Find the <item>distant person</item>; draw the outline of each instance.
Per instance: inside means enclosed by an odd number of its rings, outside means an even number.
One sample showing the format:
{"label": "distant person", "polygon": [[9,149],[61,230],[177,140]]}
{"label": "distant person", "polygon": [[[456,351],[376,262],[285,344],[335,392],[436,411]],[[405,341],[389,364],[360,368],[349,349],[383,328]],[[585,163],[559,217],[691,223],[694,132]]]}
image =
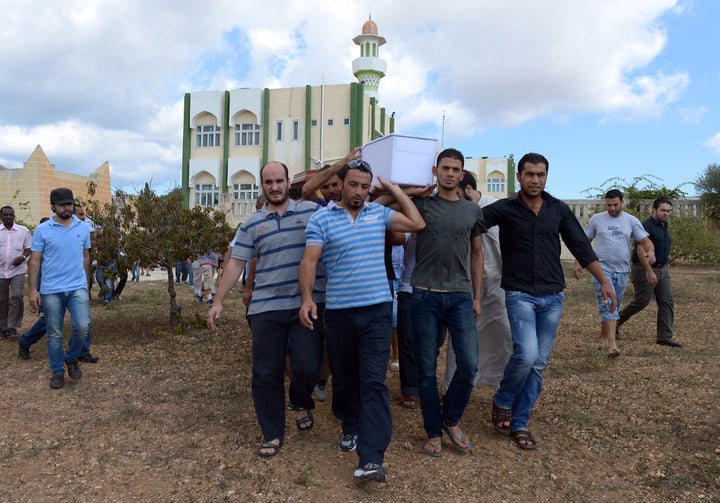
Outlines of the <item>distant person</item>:
{"label": "distant person", "polygon": [[384,254],[386,231],[413,232],[423,229],[425,224],[411,201],[398,187],[378,178],[383,188],[395,196],[400,205],[401,213],[378,204],[366,202],[373,176],[370,164],[361,160],[353,160],[337,174],[342,184],[342,200],[332,207],[325,207],[313,214],[307,224],[305,252],[300,266],[299,277],[302,305],[299,313],[301,322],[309,329],[323,322],[313,297],[313,288],[319,264],[324,262],[327,278],[325,320],[327,346],[333,381],[332,410],[341,423],[342,437],[338,443],[338,450],[345,452],[357,451],[359,462],[354,474],[355,480],[387,482],[387,472],[383,465],[384,455],[392,435],[392,421],[386,379],[391,339],[392,298],[386,274]]}
{"label": "distant person", "polygon": [[528,427],[531,410],[539,397],[543,381],[542,374],[549,361],[562,313],[565,283],[560,257],[561,250],[560,237],[574,256],[600,283],[603,301],[610,301],[609,312],[616,310],[616,297],[578,220],[568,205],[545,192],[549,163],[543,155],[528,152],[517,164],[517,178],[520,188],[516,197],[500,200],[484,208],[485,225],[489,228],[499,226],[503,266],[502,287],[505,291],[506,306],[513,339],[513,352],[505,368],[503,378],[493,400],[492,421],[498,433],[513,436],[518,447],[525,450],[537,449],[537,442]]}
{"label": "distant person", "polygon": [[[617,189],[611,189],[604,195],[607,211],[595,214],[591,217],[585,230],[587,236],[592,243],[594,239],[594,250],[598,257],[602,270],[612,285],[619,305],[621,304],[630,271],[630,255],[631,245],[634,239],[641,248],[647,272],[652,272],[651,265],[654,261],[654,247],[640,221],[635,217],[623,211],[623,193]],[[607,347],[609,358],[620,357],[615,335],[617,321],[620,317],[617,309],[611,313],[607,304],[603,299],[599,282],[593,278],[601,324],[600,329],[600,347]],[[583,272],[580,263],[576,260],[574,266],[574,275],[578,280]]]}
{"label": "distant person", "polygon": [[[38,318],[30,329],[21,335],[18,341],[18,353],[21,358],[25,360],[30,360],[30,347],[41,339],[47,333],[47,327],[46,320],[44,316],[44,310],[42,306],[37,310]],[[38,222],[41,224],[49,220],[49,217],[44,217]],[[39,290],[41,276],[39,273],[38,278],[37,287]]]}
{"label": "distant person", "polygon": [[[248,261],[258,258],[253,291],[247,311],[252,335],[252,397],[264,440],[257,454],[262,457],[273,457],[280,451],[285,433],[285,394],[283,382],[284,377],[286,348],[290,348],[292,369],[289,392],[296,414],[296,425],[299,432],[306,433],[312,430],[315,423],[312,411],[316,407],[311,395],[318,378],[322,356],[322,324],[308,329],[300,321],[298,311],[301,301],[298,283],[298,269],[305,247],[305,227],[309,218],[320,207],[315,203],[289,200],[289,179],[287,167],[280,162],[269,162],[259,171],[267,202],[259,211],[253,214],[238,228],[232,247],[232,257],[228,260],[217,291],[216,301],[208,312],[208,327],[217,332],[215,321],[222,313],[224,300],[238,281]],[[324,304],[324,278],[313,278],[313,299]]]}
{"label": "distant person", "polygon": [[[322,206],[333,205],[341,200],[342,190],[342,183],[340,179],[337,175],[349,162],[356,158],[362,148],[356,147],[347,155],[332,165],[326,164],[304,183],[302,189],[302,199],[317,202]],[[321,191],[322,199],[317,196],[317,190]]]}
{"label": "distant person", "polygon": [[31,234],[27,228],[15,223],[15,209],[9,205],[1,208],[2,226],[0,226],[0,339],[11,338],[16,339],[18,335],[17,331],[22,325],[24,309],[23,294],[25,275],[27,271],[26,261],[30,254]]}
{"label": "distant person", "polygon": [[634,299],[621,310],[617,324],[617,329],[631,317],[646,307],[654,296],[658,307],[656,329],[656,344],[676,348],[682,348],[683,344],[674,339],[674,300],[668,266],[671,240],[668,228],[668,221],[671,214],[672,206],[671,201],[665,198],[659,198],[654,201],[650,219],[645,220],[642,224],[654,246],[655,260],[649,271],[645,263],[643,253],[636,248],[633,254],[631,271],[634,290]]}
{"label": "distant person", "polygon": [[[77,359],[82,353],[84,343],[90,329],[90,315],[88,289],[90,278],[90,233],[87,225],[73,215],[74,198],[71,189],[58,188],[51,191],[50,202],[54,217],[37,227],[32,239],[32,251],[29,264],[29,299],[32,309],[37,310],[42,306],[44,310],[48,328],[47,339],[49,361],[52,374],[49,387],[56,389],[64,387],[65,365],[70,377],[76,380],[83,376]],[[63,348],[63,322],[66,308],[71,314],[72,331],[67,352]],[[37,286],[39,273],[41,277],[39,292]]]}

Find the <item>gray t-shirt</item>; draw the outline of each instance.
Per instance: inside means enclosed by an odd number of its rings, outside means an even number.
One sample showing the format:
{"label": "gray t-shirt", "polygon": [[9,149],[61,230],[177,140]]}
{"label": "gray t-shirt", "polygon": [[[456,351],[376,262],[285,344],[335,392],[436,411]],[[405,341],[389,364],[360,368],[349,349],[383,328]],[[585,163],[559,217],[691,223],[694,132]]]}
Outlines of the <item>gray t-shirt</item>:
{"label": "gray t-shirt", "polygon": [[607,211],[592,216],[585,230],[587,237],[594,240],[594,249],[603,267],[615,272],[630,272],[630,261],[631,247],[633,240],[638,241],[648,236],[640,221],[635,217],[623,211],[616,217],[611,217]]}
{"label": "gray t-shirt", "polygon": [[462,199],[455,201],[446,200],[435,195],[425,199],[413,199],[414,203],[420,212],[426,224],[426,228],[417,234],[416,262],[411,281],[414,287],[429,288],[457,292],[465,292],[472,293],[472,284],[470,278],[470,239],[487,231],[483,219],[482,209],[475,203]]}

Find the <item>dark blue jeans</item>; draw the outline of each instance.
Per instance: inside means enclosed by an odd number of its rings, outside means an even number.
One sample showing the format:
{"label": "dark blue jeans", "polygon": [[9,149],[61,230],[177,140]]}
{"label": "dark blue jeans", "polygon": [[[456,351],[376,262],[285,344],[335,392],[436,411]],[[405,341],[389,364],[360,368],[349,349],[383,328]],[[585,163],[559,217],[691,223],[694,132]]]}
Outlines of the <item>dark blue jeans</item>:
{"label": "dark blue jeans", "polygon": [[385,384],[392,335],[392,301],[368,306],[343,309],[325,310],[325,317],[328,353],[332,375],[333,390],[332,405],[333,413],[342,423],[343,434],[358,434],[357,450],[360,467],[370,462],[381,464],[392,436],[392,421],[388,390]]}
{"label": "dark blue jeans", "polygon": [[284,383],[285,357],[288,346],[290,351],[291,375],[289,390],[290,401],[298,408],[313,409],[315,404],[311,396],[319,375],[322,356],[322,340],[321,323],[315,323],[316,330],[309,330],[300,324],[298,310],[294,309],[271,311],[251,315],[252,349],[252,392],[256,413],[265,441],[284,438],[285,428],[285,396]]}
{"label": "dark blue jeans", "polygon": [[[475,322],[472,304],[472,294],[464,292],[435,292],[414,288],[411,303],[411,312],[414,336],[415,352],[418,369],[419,397],[424,421],[424,428],[429,439],[442,436],[443,421],[450,426],[458,425],[473,391],[478,359],[478,347]],[[437,378],[437,358],[444,339],[444,327],[448,329],[455,352],[457,368],[443,400],[441,409]]]}
{"label": "dark blue jeans", "polygon": [[411,293],[405,292],[399,292],[397,300],[397,329],[400,372],[401,394],[404,396],[418,396],[418,373],[414,350],[414,337],[410,312],[411,308]]}

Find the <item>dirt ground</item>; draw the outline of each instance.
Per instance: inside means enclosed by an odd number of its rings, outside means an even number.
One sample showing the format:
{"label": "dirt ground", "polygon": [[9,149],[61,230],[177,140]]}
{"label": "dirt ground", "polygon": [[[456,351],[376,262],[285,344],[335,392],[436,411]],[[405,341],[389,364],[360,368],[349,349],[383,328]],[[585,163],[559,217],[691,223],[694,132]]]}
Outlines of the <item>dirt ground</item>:
{"label": "dirt ground", "polygon": [[[259,459],[256,454],[261,439],[250,395],[250,339],[238,293],[226,301],[219,335],[201,327],[208,307],[194,302],[189,286],[178,285],[178,298],[183,307],[183,330],[178,334],[167,329],[167,282],[147,280],[127,285],[122,300],[105,307],[93,298],[93,352],[101,358],[97,365],[83,364],[84,377],[76,383],[68,379],[63,390],[50,390],[45,344],[33,346],[31,361],[18,359],[16,341],[1,340],[0,399],[0,501],[30,501],[294,502],[581,501],[720,501],[720,376],[718,334],[720,311],[720,271],[687,266],[673,268],[677,337],[686,347],[675,349],[654,345],[655,306],[651,306],[627,323],[620,344],[623,356],[611,361],[596,346],[598,322],[590,279],[568,279],[565,311],[541,396],[529,423],[540,445],[535,452],[520,451],[511,440],[496,433],[489,420],[492,390],[477,388],[461,424],[476,446],[470,454],[460,454],[445,440],[443,458],[431,458],[420,453],[424,442],[421,413],[400,408],[399,375],[387,373],[395,431],[385,459],[389,483],[356,485],[351,477],[358,457],[335,449],[340,430],[328,402],[317,403],[313,432],[299,434],[289,411],[284,447],[275,459]],[[35,320],[26,305],[25,329]]]}

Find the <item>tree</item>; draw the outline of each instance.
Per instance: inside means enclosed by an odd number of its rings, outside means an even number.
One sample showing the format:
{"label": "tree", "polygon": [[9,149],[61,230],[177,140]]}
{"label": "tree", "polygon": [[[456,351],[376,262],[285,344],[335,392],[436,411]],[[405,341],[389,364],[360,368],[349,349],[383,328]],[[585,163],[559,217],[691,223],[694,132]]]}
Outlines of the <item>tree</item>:
{"label": "tree", "polygon": [[706,214],[715,219],[720,218],[720,165],[716,164],[709,164],[702,175],[699,176],[694,185],[700,193],[703,202],[705,206]]}
{"label": "tree", "polygon": [[[173,270],[176,262],[200,256],[213,251],[224,252],[233,236],[233,230],[227,223],[223,211],[205,207],[183,208],[183,195],[179,187],[164,195],[157,195],[147,183],[139,193],[132,195],[120,190],[116,191],[113,203],[101,207],[93,200],[89,201],[95,221],[102,229],[94,243],[95,253],[104,257],[118,255],[121,249],[129,263],[138,259],[145,264],[156,264],[166,269],[170,301],[169,322],[173,328],[178,324],[181,308],[177,305]],[[120,270],[130,264],[119,265]]]}
{"label": "tree", "polygon": [[688,194],[681,188],[691,182],[685,182],[672,189],[660,184],[663,180],[653,174],[644,174],[633,178],[629,181],[620,177],[614,177],[607,180],[598,187],[594,187],[588,188],[582,191],[592,198],[604,199],[606,192],[611,189],[620,189],[634,205],[636,201],[647,200],[654,201],[655,199],[663,197],[671,200],[686,198]]}

